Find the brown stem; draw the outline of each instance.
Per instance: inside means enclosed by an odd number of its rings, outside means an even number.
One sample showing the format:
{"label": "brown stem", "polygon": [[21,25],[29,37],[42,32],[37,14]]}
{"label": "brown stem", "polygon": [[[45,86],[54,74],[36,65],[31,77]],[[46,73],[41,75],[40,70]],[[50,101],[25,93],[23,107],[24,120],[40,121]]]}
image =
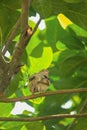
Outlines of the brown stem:
{"label": "brown stem", "polygon": [[32,33],[33,35],[35,33],[41,21],[41,18],[40,18],[37,23]]}
{"label": "brown stem", "polygon": [[22,31],[25,31],[23,30],[27,31],[28,25],[28,12],[29,0],[22,0]]}
{"label": "brown stem", "polygon": [[11,102],[22,101],[26,100],[33,99],[40,97],[53,95],[60,94],[67,94],[74,93],[87,92],[87,88],[77,88],[79,89],[74,89],[60,90],[53,91],[51,92],[52,91],[49,92],[37,94],[33,95],[27,96],[16,98],[2,98],[1,97],[0,102],[5,102],[6,103]]}
{"label": "brown stem", "polygon": [[[17,67],[20,66],[20,61],[23,53],[26,47],[30,40],[33,35],[32,36],[32,31],[28,26],[28,14],[29,8],[31,4],[32,0],[22,0],[22,9],[21,20],[21,24],[22,28],[20,37],[19,41],[16,45],[13,52],[12,57],[11,63],[10,61],[7,67],[6,67],[4,75],[2,75],[3,78],[1,82],[0,83],[0,87],[1,85],[0,90],[0,92],[3,96],[4,94],[4,93],[9,84],[11,79],[16,71]],[[34,32],[35,32],[38,27],[37,25],[36,28]]]}
{"label": "brown stem", "polygon": [[3,78],[0,85],[0,94],[1,92],[3,96],[4,94],[4,93],[10,82],[12,77],[16,71],[17,67],[19,66],[21,57],[27,44],[28,44],[29,38],[30,36],[26,34],[28,25],[28,14],[29,6],[30,6],[29,4],[31,0],[22,0],[22,8],[21,21],[21,25],[22,27],[20,39],[18,43],[17,45],[16,43],[16,45],[13,52],[12,56],[12,60],[11,61],[5,69],[5,73],[3,74]]}
{"label": "brown stem", "polygon": [[73,115],[67,114],[59,114],[46,116],[33,118],[12,118],[4,117],[0,117],[0,121],[12,121],[10,122],[15,121],[19,122],[17,121],[22,122],[30,122],[44,120],[48,120],[62,118],[83,118],[81,117],[87,118],[87,113],[82,113],[84,114],[77,114]]}
{"label": "brown stem", "polygon": [[22,55],[27,43],[28,43],[28,40],[26,40],[30,38],[29,37],[26,33],[27,33],[28,25],[28,12],[29,0],[22,0],[22,10],[21,19],[21,23],[22,29],[20,39],[18,43],[17,43],[12,56],[12,63],[10,64],[15,64],[13,63],[17,64],[17,62],[19,62],[21,58]]}

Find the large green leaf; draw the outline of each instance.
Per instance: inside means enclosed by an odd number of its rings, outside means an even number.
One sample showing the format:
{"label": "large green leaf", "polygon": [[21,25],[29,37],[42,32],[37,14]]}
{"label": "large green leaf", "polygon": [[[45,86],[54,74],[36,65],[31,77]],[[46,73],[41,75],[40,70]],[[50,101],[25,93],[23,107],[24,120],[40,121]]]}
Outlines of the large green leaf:
{"label": "large green leaf", "polygon": [[[87,29],[86,25],[87,23],[87,13],[86,8],[87,10],[86,6],[87,8],[87,4],[84,0],[83,2],[76,4],[78,3],[74,4],[67,4],[66,7],[67,5],[67,10],[62,12],[64,14],[72,21],[78,25],[85,29]],[[83,20],[82,21],[82,19],[83,19]]]}
{"label": "large green leaf", "polygon": [[[51,48],[49,47],[44,47],[43,50],[41,57],[37,58],[38,57],[33,57],[29,56],[30,65],[29,72],[31,74],[32,74],[39,71],[43,69],[48,69],[46,68],[50,67],[51,63],[53,59],[53,53]],[[37,53],[39,50],[38,48]],[[38,56],[38,53],[37,54]]]}
{"label": "large green leaf", "polygon": [[7,8],[7,7],[11,9],[16,9],[21,8],[21,0],[15,0],[15,3],[14,0],[9,0],[8,2],[5,0],[0,0],[0,4],[1,4]]}
{"label": "large green leaf", "polygon": [[45,18],[51,15],[52,9],[51,1],[49,0],[36,0],[38,1],[34,0],[33,1],[33,6],[36,11],[36,12],[40,13],[41,17]]}
{"label": "large green leaf", "polygon": [[82,0],[78,0],[78,2],[77,2],[74,0],[71,1],[72,2],[73,1],[73,4],[69,2],[68,1],[70,0],[62,1],[64,0],[59,1],[61,0],[36,0],[38,1],[34,0],[33,1],[33,7],[36,11],[37,12],[42,16],[40,17],[46,18],[53,15],[59,15],[57,14],[62,13],[66,15],[67,17],[80,26],[86,29],[87,29],[87,7],[86,9],[87,5],[87,2],[85,0],[81,2],[80,1]]}
{"label": "large green leaf", "polygon": [[82,44],[80,40],[74,37],[73,36],[71,32],[67,32],[69,31],[63,29],[60,25],[58,21],[57,17],[50,17],[52,18],[48,18],[46,21],[46,37],[48,43],[50,43],[48,44],[52,46],[53,49],[55,46],[60,46],[56,44],[60,44],[58,43],[60,42],[70,49],[84,49],[84,45]]}
{"label": "large green leaf", "polygon": [[71,75],[75,73],[76,69],[78,69],[78,67],[82,68],[80,67],[87,64],[87,57],[86,56],[87,54],[82,51],[83,52],[79,51],[72,51],[68,50],[70,51],[67,50],[62,52],[61,52],[59,56],[58,62],[57,62],[60,74],[62,77],[66,77]]}
{"label": "large green leaf", "polygon": [[67,50],[63,51],[54,53],[53,64],[53,66],[49,69],[50,73],[50,78],[51,82],[54,87],[54,88],[58,89],[62,89],[73,88],[86,87],[87,79],[86,81],[87,77],[87,73],[86,75],[87,71],[86,67],[87,65],[87,56],[86,56],[87,54],[83,51],[70,50]]}
{"label": "large green leaf", "polygon": [[87,31],[78,26],[74,24],[70,25],[67,27],[67,28],[72,35],[73,37],[77,38],[81,41],[82,41],[85,47],[87,46]]}
{"label": "large green leaf", "polygon": [[[29,44],[28,45],[26,49],[27,53],[27,54],[32,56],[33,52],[34,54],[34,49],[35,49],[41,44],[42,44],[40,39],[38,37],[38,30],[31,39]],[[39,50],[39,53],[41,50],[43,49]],[[37,54],[38,56],[38,53]]]}

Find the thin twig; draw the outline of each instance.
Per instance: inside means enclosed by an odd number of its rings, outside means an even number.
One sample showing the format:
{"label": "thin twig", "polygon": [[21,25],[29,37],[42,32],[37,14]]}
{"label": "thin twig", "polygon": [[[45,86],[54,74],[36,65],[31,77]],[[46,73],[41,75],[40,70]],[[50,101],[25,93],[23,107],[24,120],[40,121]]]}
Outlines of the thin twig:
{"label": "thin twig", "polygon": [[34,29],[33,30],[32,35],[35,33],[41,21],[41,17],[36,24]]}
{"label": "thin twig", "polygon": [[44,120],[49,120],[61,118],[83,118],[81,117],[87,118],[87,113],[82,113],[84,114],[77,114],[73,115],[67,114],[60,114],[45,116],[33,118],[12,118],[4,117],[0,117],[0,121],[11,121],[11,122],[15,121],[19,122],[17,121],[22,122],[30,122]]}
{"label": "thin twig", "polygon": [[21,15],[20,17],[14,26],[13,25],[12,31],[9,37],[8,38],[4,48],[2,52],[3,56],[5,55],[6,51],[7,51],[10,44],[14,38],[16,34],[19,27],[20,27],[21,21]]}
{"label": "thin twig", "polygon": [[45,93],[42,93],[33,95],[27,96],[16,98],[6,98],[2,97],[0,100],[0,102],[4,102],[7,103],[11,102],[22,101],[26,100],[33,99],[40,97],[53,95],[60,94],[67,94],[74,93],[87,92],[87,88],[80,88],[76,89],[71,89],[63,90],[49,91]]}
{"label": "thin twig", "polygon": [[[78,113],[79,115],[82,111],[83,113],[83,111],[87,105],[87,99],[86,99],[83,104]],[[75,124],[77,120],[77,118],[75,118],[72,123],[68,126],[67,130],[72,130],[72,128]]]}

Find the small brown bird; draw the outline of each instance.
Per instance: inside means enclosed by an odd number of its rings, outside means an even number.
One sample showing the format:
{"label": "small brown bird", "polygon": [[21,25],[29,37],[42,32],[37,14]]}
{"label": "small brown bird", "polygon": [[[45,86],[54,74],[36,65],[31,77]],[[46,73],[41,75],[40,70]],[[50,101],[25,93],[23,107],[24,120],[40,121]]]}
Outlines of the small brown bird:
{"label": "small brown bird", "polygon": [[41,92],[39,93],[44,92],[48,89],[48,88],[50,84],[50,81],[48,77],[48,72],[49,74],[48,70],[44,70],[40,71],[40,72],[33,75],[29,78],[30,86],[30,90],[32,93],[33,94],[36,92]]}

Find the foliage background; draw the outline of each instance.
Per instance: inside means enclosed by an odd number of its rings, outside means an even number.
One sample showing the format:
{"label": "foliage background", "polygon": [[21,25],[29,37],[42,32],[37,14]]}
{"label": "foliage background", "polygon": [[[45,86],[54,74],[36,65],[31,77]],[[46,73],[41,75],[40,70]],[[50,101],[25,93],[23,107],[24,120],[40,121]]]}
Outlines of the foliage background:
{"label": "foliage background", "polygon": [[[43,69],[48,69],[50,73],[49,76],[50,76],[51,84],[49,90],[50,91],[64,89],[85,88],[87,83],[87,0],[48,0],[34,0],[31,7],[29,16],[35,16],[37,11],[41,17],[44,21],[46,26],[43,30],[38,29],[32,38],[25,51],[21,59],[21,61],[24,65],[21,70],[13,79],[6,91],[5,94],[8,97],[12,97],[25,96],[31,94],[28,87],[25,86],[28,82],[28,77],[33,74]],[[35,113],[25,111],[20,115],[16,115],[16,117],[34,117],[48,115],[66,113],[70,113],[72,112],[76,113],[80,110],[87,95],[83,93],[79,94],[57,95],[31,100],[25,102],[35,108]],[[6,0],[0,0],[0,49],[2,49],[11,32],[12,28],[15,24],[20,15],[21,11],[21,1],[15,0],[8,0],[8,4]],[[28,123],[16,122],[0,122],[0,129],[12,130],[32,130],[36,129],[37,130],[66,130],[70,124],[74,119],[57,119],[55,120],[49,120],[37,122]],[[2,117],[6,116],[7,117],[13,116],[10,111],[14,108],[15,103],[10,103],[6,104],[4,103],[0,103],[0,116]],[[87,118],[80,118],[77,122],[73,127],[73,130],[87,130]],[[18,40],[20,32],[20,29],[10,45],[8,50],[10,54],[10,57],[6,57],[10,60],[12,54],[13,48]],[[71,102],[71,106],[66,108],[61,106],[69,101]],[[35,23],[33,21],[29,21],[30,26],[34,27]],[[61,14],[65,15],[70,21],[67,20],[64,16],[58,17]],[[68,26],[66,26],[65,22],[69,22]],[[87,111],[85,108],[84,112]]]}

